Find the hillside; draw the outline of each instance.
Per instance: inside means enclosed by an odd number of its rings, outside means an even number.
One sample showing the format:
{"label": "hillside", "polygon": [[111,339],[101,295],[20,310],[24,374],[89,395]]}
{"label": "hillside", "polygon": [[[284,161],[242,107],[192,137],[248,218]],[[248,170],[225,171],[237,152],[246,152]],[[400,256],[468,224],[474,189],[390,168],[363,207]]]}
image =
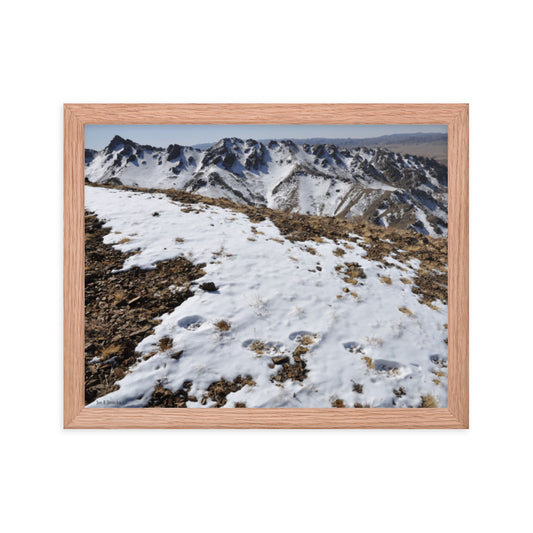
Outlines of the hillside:
{"label": "hillside", "polygon": [[121,186],[85,186],[86,219],[86,397],[90,407],[443,407],[447,406],[447,239],[422,236],[412,231],[383,228],[354,219],[313,216],[236,203],[226,198],[209,198],[178,190],[138,190]]}

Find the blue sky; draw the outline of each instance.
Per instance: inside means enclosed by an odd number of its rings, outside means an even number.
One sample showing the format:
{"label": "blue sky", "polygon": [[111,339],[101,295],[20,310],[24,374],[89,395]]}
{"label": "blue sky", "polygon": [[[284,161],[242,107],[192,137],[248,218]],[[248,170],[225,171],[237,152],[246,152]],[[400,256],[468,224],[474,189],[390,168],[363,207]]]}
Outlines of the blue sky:
{"label": "blue sky", "polygon": [[262,139],[277,139],[296,138],[301,139],[317,137],[334,138],[358,138],[375,137],[397,133],[434,132],[447,133],[447,125],[86,125],[85,130],[85,144],[86,148],[103,149],[115,135],[130,139],[139,143],[165,147],[172,143],[184,145],[192,145],[204,143],[215,142],[224,137],[232,137]]}

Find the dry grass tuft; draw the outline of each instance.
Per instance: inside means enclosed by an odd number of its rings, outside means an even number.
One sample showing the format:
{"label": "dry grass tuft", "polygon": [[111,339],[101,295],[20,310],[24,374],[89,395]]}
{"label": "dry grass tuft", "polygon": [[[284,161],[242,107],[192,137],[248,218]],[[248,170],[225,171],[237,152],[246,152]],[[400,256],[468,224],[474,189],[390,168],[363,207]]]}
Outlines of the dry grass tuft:
{"label": "dry grass tuft", "polygon": [[353,383],[353,391],[358,393],[361,394],[363,393],[363,385],[358,383]]}
{"label": "dry grass tuft", "polygon": [[358,284],[359,279],[365,279],[366,275],[362,267],[357,263],[347,263],[345,264],[340,264],[335,266],[335,270],[339,273],[344,275],[343,281],[350,284],[354,285]]}
{"label": "dry grass tuft", "polygon": [[264,343],[262,341],[256,340],[249,346],[250,349],[260,355],[264,354],[266,347]]}
{"label": "dry grass tuft", "polygon": [[311,336],[307,335],[303,335],[299,340],[299,343],[306,346],[314,343],[315,341]]}
{"label": "dry grass tuft", "polygon": [[159,346],[162,351],[170,350],[169,349],[173,347],[173,342],[172,338],[168,337],[164,337],[159,340]]}
{"label": "dry grass tuft", "polygon": [[386,276],[379,276],[380,281],[385,284],[389,284],[388,285],[392,284],[392,281],[390,277]]}
{"label": "dry grass tuft", "polygon": [[119,344],[114,344],[107,347],[101,352],[100,359],[102,360],[106,360],[122,352],[123,348],[123,346]]}
{"label": "dry grass tuft", "polygon": [[338,247],[334,250],[333,249],[333,254],[338,257],[345,255],[346,251],[342,248]]}
{"label": "dry grass tuft", "polygon": [[402,308],[398,308],[400,312],[401,312],[408,315],[409,316],[413,316],[413,314],[409,309],[405,307],[400,307]]}
{"label": "dry grass tuft", "polygon": [[175,242],[179,243],[183,243],[184,241],[184,239],[180,237],[176,237]]}
{"label": "dry grass tuft", "polygon": [[229,331],[231,327],[230,323],[228,321],[224,320],[221,320],[214,324],[220,331]]}
{"label": "dry grass tuft", "polygon": [[299,345],[295,350],[294,349],[293,356],[298,356],[298,357],[308,352],[309,351],[308,348],[305,347],[301,345]]}
{"label": "dry grass tuft", "polygon": [[337,408],[344,408],[346,407],[342,399],[337,399],[332,402],[332,407]]}
{"label": "dry grass tuft", "polygon": [[122,239],[117,243],[120,244],[124,244],[131,241],[132,240],[128,238],[124,238]]}
{"label": "dry grass tuft", "polygon": [[405,284],[410,284],[412,283],[410,279],[403,277],[405,278],[401,278],[401,282]]}
{"label": "dry grass tuft", "polygon": [[369,369],[375,369],[375,364],[372,358],[368,357],[369,356],[365,356],[361,359],[363,359]]}
{"label": "dry grass tuft", "polygon": [[436,399],[431,395],[429,393],[428,395],[422,396],[421,399],[421,408],[437,408],[438,406]]}

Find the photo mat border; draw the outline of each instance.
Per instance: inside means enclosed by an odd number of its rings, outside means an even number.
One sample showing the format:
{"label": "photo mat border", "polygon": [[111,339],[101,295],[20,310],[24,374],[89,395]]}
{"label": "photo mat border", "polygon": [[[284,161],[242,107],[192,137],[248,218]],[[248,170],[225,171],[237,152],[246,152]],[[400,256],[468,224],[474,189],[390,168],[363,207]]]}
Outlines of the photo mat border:
{"label": "photo mat border", "polygon": [[[393,428],[428,429],[446,428],[465,429],[469,427],[469,213],[468,209],[469,131],[469,104],[64,104],[64,309],[64,391],[63,420],[64,428],[206,428]],[[446,124],[448,128],[448,293],[449,297],[448,384],[448,408],[389,408],[258,408],[236,409],[126,408],[85,408],[84,400],[84,126],[91,124]]]}

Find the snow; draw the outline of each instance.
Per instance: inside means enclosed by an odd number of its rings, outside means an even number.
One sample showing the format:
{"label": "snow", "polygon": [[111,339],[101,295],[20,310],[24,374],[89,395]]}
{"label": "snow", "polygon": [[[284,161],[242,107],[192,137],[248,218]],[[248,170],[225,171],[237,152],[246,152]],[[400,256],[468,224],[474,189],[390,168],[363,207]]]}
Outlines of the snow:
{"label": "snow", "polygon": [[[235,157],[231,168],[225,168],[221,162],[208,163],[214,159],[207,157],[209,150],[204,151],[189,147],[181,147],[181,154],[174,160],[168,162],[168,151],[163,149],[148,150],[130,141],[127,147],[122,143],[115,144],[112,152],[107,149],[96,153],[91,162],[86,165],[85,177],[92,183],[105,183],[114,178],[124,185],[132,187],[185,190],[213,198],[227,198],[235,202],[262,205],[276,209],[290,209],[300,213],[334,216],[346,202],[354,203],[353,196],[359,197],[358,205],[349,212],[350,216],[373,215],[364,211],[363,207],[371,207],[372,201],[379,193],[389,193],[402,190],[386,182],[386,178],[380,179],[378,171],[371,172],[363,165],[372,164],[376,155],[375,151],[362,148],[355,148],[348,151],[336,152],[332,146],[320,147],[320,157],[315,156],[310,149],[308,154],[301,145],[292,145],[282,142],[270,147],[258,143],[251,145],[240,139],[232,138],[220,140],[211,150],[224,149]],[[418,208],[414,212],[430,213],[446,222],[447,210],[425,205],[412,193],[419,189],[440,197],[439,203],[444,207],[447,203],[447,191],[416,157],[409,156],[403,157],[392,154],[395,166],[420,169],[435,189],[427,191],[427,185],[421,184],[412,191],[405,190],[410,202]],[[259,150],[264,155],[258,159],[258,169],[246,169],[245,162],[252,150]],[[423,233],[436,235],[426,216],[418,218],[419,224],[414,228]],[[133,150],[137,157],[133,162],[128,162],[129,154]],[[214,174],[218,175],[213,183],[209,180]],[[122,148],[128,148],[124,154],[120,155]],[[444,235],[448,228],[442,227]]]}
{"label": "snow", "polygon": [[[273,222],[252,223],[246,215],[218,207],[201,204],[181,204],[161,194],[149,194],[85,186],[86,209],[95,213],[111,231],[104,240],[123,252],[141,250],[125,261],[123,268],[153,268],[158,261],[183,256],[195,263],[206,263],[205,275],[193,285],[195,294],[170,313],[163,315],[154,333],[140,342],[136,350],[142,355],[160,350],[145,362],[141,359],[118,384],[120,388],[93,402],[90,407],[141,407],[147,404],[158,381],[166,388],[176,392],[186,380],[193,383],[189,394],[201,399],[210,384],[223,378],[231,382],[238,376],[251,376],[255,383],[227,396],[226,408],[242,401],[248,407],[330,407],[335,400],[342,400],[347,407],[357,404],[373,407],[404,407],[420,405],[421,396],[431,394],[442,408],[447,406],[447,305],[435,301],[436,310],[421,304],[401,278],[413,279],[419,266],[417,261],[400,263],[401,254],[387,259],[396,266],[387,269],[365,258],[365,249],[353,242],[341,244],[346,253],[340,258],[332,253],[339,245],[329,240],[292,243],[281,235]],[[270,368],[272,355],[291,355],[305,334],[312,342],[303,356],[309,372],[303,381],[272,382],[272,378],[281,367]],[[334,266],[349,262],[358,262],[368,276],[356,286],[346,284]],[[178,361],[158,348],[159,339],[172,337],[174,348],[184,351]],[[197,286],[205,281],[213,281],[218,288],[217,292],[204,292]],[[269,347],[261,356],[250,348],[256,339]],[[232,325],[228,332],[220,332],[214,324],[225,319]],[[187,402],[187,407],[203,407],[199,402]],[[384,275],[392,279],[390,284],[381,282]],[[306,246],[317,250],[315,255],[307,251]],[[436,380],[435,371],[445,374]],[[401,386],[406,394],[397,396]],[[344,292],[345,287],[358,295]],[[208,399],[206,407],[215,405]],[[130,241],[119,244],[126,236]]]}

